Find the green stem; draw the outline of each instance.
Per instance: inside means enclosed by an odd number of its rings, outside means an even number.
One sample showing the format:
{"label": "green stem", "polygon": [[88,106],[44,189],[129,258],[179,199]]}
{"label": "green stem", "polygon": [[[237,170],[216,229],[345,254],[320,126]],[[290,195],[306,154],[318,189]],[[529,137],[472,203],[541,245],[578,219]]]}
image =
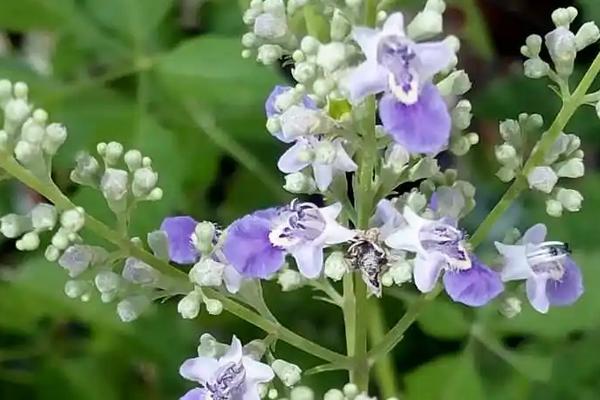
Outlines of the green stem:
{"label": "green stem", "polygon": [[[246,321],[272,334],[276,334],[280,340],[284,341],[297,348],[326,361],[331,362],[347,364],[347,357],[325,348],[298,335],[274,321],[265,318],[246,307],[230,299],[213,289],[205,288],[204,291],[212,298],[220,300],[226,310]],[[167,262],[156,257],[142,248],[136,246],[126,237],[121,235],[87,213],[85,219],[85,228],[124,251],[125,254],[136,258],[162,272],[179,285],[185,285],[184,291],[188,292],[192,290],[192,286],[186,273],[174,267]],[[44,182],[24,168],[12,157],[6,153],[0,152],[0,168],[53,203],[60,210],[67,210],[77,208],[52,182]]]}
{"label": "green stem", "polygon": [[[548,151],[555,142],[577,109],[584,103],[587,92],[600,71],[600,53],[599,53],[573,93],[564,100],[562,107],[549,129],[540,140],[524,166],[522,172],[516,179],[471,237],[470,243],[473,249],[481,244],[497,221],[509,207],[512,203],[527,186],[526,177],[535,167],[543,163],[544,158]],[[425,306],[441,293],[442,289],[439,285],[433,292],[423,295],[416,301],[410,305],[406,313],[388,333],[381,342],[369,352],[369,357],[373,362],[384,356],[400,342],[407,329],[414,323]]]}
{"label": "green stem", "polygon": [[[399,391],[396,381],[397,377],[397,372],[392,357],[385,357],[374,366],[375,377],[378,383],[380,390],[380,394],[382,398],[390,398],[398,395]],[[376,301],[372,301],[369,305],[370,306],[368,324],[369,341],[373,345],[379,343],[383,338],[387,332],[387,328],[385,319],[380,303]]]}

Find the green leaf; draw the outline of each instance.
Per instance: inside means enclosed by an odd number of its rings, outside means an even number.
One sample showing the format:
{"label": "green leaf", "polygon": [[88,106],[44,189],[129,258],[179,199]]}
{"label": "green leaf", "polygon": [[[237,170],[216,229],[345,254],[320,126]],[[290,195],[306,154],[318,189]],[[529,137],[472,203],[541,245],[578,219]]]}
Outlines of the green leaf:
{"label": "green leaf", "polygon": [[419,326],[429,335],[444,339],[456,339],[468,336],[471,324],[466,317],[462,306],[442,299],[430,303],[421,314],[418,319]]}
{"label": "green leaf", "polygon": [[469,351],[461,354],[441,357],[419,367],[407,375],[405,379],[406,387],[406,393],[405,398],[408,400],[481,400],[486,398],[479,375],[474,364],[474,361]]}
{"label": "green leaf", "polygon": [[464,13],[466,19],[464,29],[463,39],[472,45],[484,59],[489,60],[494,56],[494,49],[490,33],[487,27],[487,24],[479,8],[477,0],[450,0],[448,4],[460,8]]}
{"label": "green leaf", "polygon": [[35,29],[50,29],[55,28],[65,21],[65,16],[71,13],[73,6],[73,0],[54,0],[50,1],[30,0],[22,0],[16,1],[8,0],[0,1],[0,27],[4,30],[25,31]]}

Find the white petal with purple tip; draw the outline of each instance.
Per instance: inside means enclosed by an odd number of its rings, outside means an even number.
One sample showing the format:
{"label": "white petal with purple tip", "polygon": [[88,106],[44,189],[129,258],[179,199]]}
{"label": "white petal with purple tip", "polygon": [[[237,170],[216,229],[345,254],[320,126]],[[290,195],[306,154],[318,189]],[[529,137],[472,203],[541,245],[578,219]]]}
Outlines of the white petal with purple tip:
{"label": "white petal with purple tip", "polygon": [[427,293],[432,291],[438,281],[443,268],[446,263],[444,256],[440,253],[432,253],[425,255],[417,255],[413,272],[414,282],[417,288],[423,293]]}
{"label": "white petal with purple tip", "polygon": [[531,304],[538,312],[543,313],[547,313],[549,309],[550,303],[549,299],[546,292],[546,286],[548,279],[546,276],[540,275],[535,275],[526,280],[526,288],[527,296]]}

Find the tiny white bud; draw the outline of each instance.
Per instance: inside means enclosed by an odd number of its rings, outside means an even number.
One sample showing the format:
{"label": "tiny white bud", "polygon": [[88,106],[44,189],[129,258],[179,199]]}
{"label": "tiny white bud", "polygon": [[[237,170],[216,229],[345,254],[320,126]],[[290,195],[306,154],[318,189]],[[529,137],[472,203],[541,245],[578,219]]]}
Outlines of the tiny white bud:
{"label": "tiny white bud", "polygon": [[107,168],[101,180],[100,185],[102,193],[109,203],[125,202],[128,189],[129,175],[127,171],[119,169]]}
{"label": "tiny white bud", "polygon": [[279,45],[265,44],[259,47],[258,50],[257,60],[265,65],[269,65],[273,64],[280,59],[283,53],[282,49]]}
{"label": "tiny white bud", "polygon": [[585,175],[585,167],[581,158],[572,158],[568,160],[555,165],[556,172],[559,177],[574,178],[579,178]]}
{"label": "tiny white bud", "polygon": [[459,101],[455,107],[452,112],[452,121],[454,125],[457,129],[464,130],[470,126],[473,115],[472,114],[472,107],[471,103],[467,100],[464,99]]}
{"label": "tiny white bud", "polygon": [[293,389],[290,393],[290,400],[314,400],[315,396],[313,390],[305,386],[298,386]]}
{"label": "tiny white bud", "polygon": [[149,194],[156,185],[158,181],[158,174],[150,168],[144,167],[136,170],[133,174],[132,190],[132,194],[136,197],[143,197]]}
{"label": "tiny white bud", "polygon": [[545,193],[550,193],[558,181],[558,177],[554,171],[550,167],[546,166],[541,166],[535,168],[531,171],[527,177],[528,182],[530,188],[533,188]]}
{"label": "tiny white bud", "polygon": [[70,277],[74,278],[78,276],[88,269],[92,262],[93,256],[92,252],[88,246],[80,245],[74,245],[67,248],[58,261],[58,264],[62,267],[67,270]]}
{"label": "tiny white bud", "polygon": [[316,54],[319,49],[320,45],[319,41],[315,38],[311,36],[305,36],[302,40],[300,45],[303,52],[310,55],[311,54]]}
{"label": "tiny white bud", "polygon": [[345,400],[346,398],[341,390],[337,389],[329,389],[325,394],[323,400]]}
{"label": "tiny white bud", "polygon": [[575,38],[576,42],[577,50],[581,50],[592,44],[596,43],[600,38],[600,30],[595,22],[585,22],[580,28],[577,33]]}
{"label": "tiny white bud", "polygon": [[223,305],[220,301],[215,299],[211,299],[204,297],[204,302],[206,309],[209,314],[214,316],[219,315],[222,313],[223,309]]}
{"label": "tiny white bud", "polygon": [[297,64],[295,69],[292,72],[293,76],[298,82],[305,83],[312,81],[314,79],[316,72],[315,65],[309,62],[302,62]]}
{"label": "tiny white bud", "polygon": [[429,39],[441,33],[443,29],[443,21],[441,13],[427,9],[418,13],[410,23],[407,28],[407,32],[409,37],[415,40],[422,40]]}
{"label": "tiny white bud", "polygon": [[498,161],[503,164],[510,167],[515,167],[519,166],[520,162],[516,149],[510,144],[505,143],[500,145],[495,148],[495,155]]}
{"label": "tiny white bud", "polygon": [[391,287],[394,283],[393,278],[390,274],[389,271],[387,271],[381,275],[381,284],[385,287]]}
{"label": "tiny white bud", "polygon": [[208,253],[212,250],[213,246],[213,242],[215,238],[216,228],[214,224],[208,221],[204,221],[198,223],[195,228],[194,236],[193,241],[196,247],[200,253]]}
{"label": "tiny white bud", "polygon": [[298,289],[303,286],[304,281],[302,275],[297,271],[289,269],[286,269],[279,273],[277,281],[281,287],[283,292],[287,292]]}
{"label": "tiny white bud", "polygon": [[562,216],[563,208],[561,202],[553,199],[548,199],[546,202],[546,210],[547,214],[553,217],[558,217]]}
{"label": "tiny white bud", "polygon": [[182,298],[179,302],[177,306],[178,313],[185,319],[193,319],[197,317],[200,311],[200,307],[202,300],[201,294],[194,290]]}
{"label": "tiny white bud", "polygon": [[119,160],[123,153],[124,149],[122,144],[117,142],[111,142],[106,145],[104,155],[104,159],[108,165],[115,165]]}
{"label": "tiny white bud", "polygon": [[25,99],[27,98],[29,89],[27,84],[23,82],[16,82],[14,85],[14,93],[15,97],[21,99]]}
{"label": "tiny white bud", "polygon": [[296,172],[285,176],[285,180],[284,189],[291,193],[297,194],[306,193],[312,193],[316,191],[316,183],[314,179],[305,175],[301,172]]}
{"label": "tiny white bud", "polygon": [[130,172],[131,171],[132,172],[142,167],[142,159],[143,157],[140,151],[133,149],[135,150],[130,150],[126,152],[124,156],[124,160]]}
{"label": "tiny white bud", "polygon": [[359,393],[359,391],[358,386],[352,383],[348,383],[343,387],[343,391],[346,397],[351,398],[355,398]]}
{"label": "tiny white bud", "polygon": [[274,40],[281,39],[287,34],[288,30],[287,21],[285,15],[280,15],[280,16],[269,13],[264,13],[255,18],[254,24],[254,33],[258,36],[265,39]]}
{"label": "tiny white bud", "polygon": [[496,176],[503,182],[507,183],[511,181],[515,178],[516,174],[514,169],[509,167],[502,167],[497,171]]}
{"label": "tiny white bud", "polygon": [[277,376],[285,386],[290,387],[294,386],[299,382],[301,378],[302,370],[296,365],[285,361],[280,359],[277,359],[270,365]]}
{"label": "tiny white bud", "polygon": [[558,200],[566,210],[572,212],[576,212],[580,211],[583,200],[583,196],[576,190],[560,188],[556,193],[556,200]]}
{"label": "tiny white bud", "polygon": [[86,282],[80,281],[70,280],[65,283],[64,291],[67,297],[75,299],[80,297],[84,294],[89,290],[89,286]]}
{"label": "tiny white bud", "polygon": [[525,61],[523,67],[524,65],[524,73],[526,77],[533,79],[539,79],[546,76],[550,70],[550,66],[544,61],[539,58],[532,58]]}
{"label": "tiny white bud", "polygon": [[412,190],[408,195],[406,201],[406,205],[410,207],[413,210],[417,212],[422,210],[426,207],[427,203],[427,199],[425,195],[417,190]]}
{"label": "tiny white bud", "polygon": [[194,265],[189,274],[190,280],[197,285],[201,287],[207,286],[210,287],[217,287],[222,284],[225,265],[210,258],[204,258]]}
{"label": "tiny white bud", "polygon": [[46,128],[46,134],[42,146],[47,155],[52,155],[56,154],[58,150],[64,143],[67,137],[67,132],[66,128],[62,125],[57,123],[53,123]]}
{"label": "tiny white bud", "polygon": [[63,212],[60,218],[61,224],[67,231],[72,232],[77,232],[83,227],[85,222],[84,211],[82,207],[77,207],[77,208],[69,210]]}
{"label": "tiny white bud", "polygon": [[297,50],[293,52],[292,57],[292,58],[296,64],[306,61],[306,58],[304,54],[301,50]]}
{"label": "tiny white bud", "polygon": [[122,272],[122,276],[125,280],[136,284],[145,285],[154,285],[160,278],[160,272],[149,265],[133,257],[127,258]]}
{"label": "tiny white bud", "polygon": [[562,76],[568,76],[573,72],[574,62],[576,57],[577,51],[576,39],[574,34],[566,28],[562,27],[558,27],[553,31],[547,34],[545,39],[547,48],[554,63],[558,74]]}
{"label": "tiny white bud", "polygon": [[390,267],[389,272],[395,284],[399,286],[403,284],[412,280],[412,275],[413,269],[411,264],[405,260],[398,260],[394,262]]}
{"label": "tiny white bud", "polygon": [[43,256],[50,262],[55,262],[59,259],[60,255],[60,250],[54,246],[52,245],[48,245]]}
{"label": "tiny white bud", "polygon": [[94,280],[94,282],[99,292],[104,293],[109,293],[117,291],[119,288],[121,283],[121,279],[119,275],[112,271],[102,271],[97,274]]}
{"label": "tiny white bud", "polygon": [[21,251],[31,251],[35,250],[39,247],[40,243],[39,235],[35,232],[28,232],[23,235],[15,244],[16,248]]}
{"label": "tiny white bud", "polygon": [[339,251],[335,251],[330,254],[327,258],[324,265],[324,274],[331,279],[335,281],[341,280],[345,274],[349,272],[350,268],[346,259],[345,258],[343,253]]}
{"label": "tiny white bud", "polygon": [[331,42],[319,46],[316,59],[316,63],[320,66],[327,72],[332,72],[338,69],[345,64],[346,60],[346,46],[341,42]]}
{"label": "tiny white bud", "polygon": [[148,308],[150,304],[150,300],[146,296],[142,295],[137,295],[126,298],[117,304],[117,313],[120,318],[123,322],[131,322],[135,320]]}
{"label": "tiny white bud", "polygon": [[281,125],[278,117],[274,116],[276,117],[271,117],[267,119],[267,121],[266,126],[268,131],[273,135],[274,135],[278,134],[281,130]]}
{"label": "tiny white bud", "polygon": [[33,226],[30,218],[23,216],[11,213],[4,216],[0,219],[0,233],[6,237],[11,239],[16,238],[23,234],[25,232],[33,228]]}
{"label": "tiny white bud", "polygon": [[511,319],[517,316],[521,311],[522,301],[515,297],[509,297],[504,299],[500,305],[500,313],[507,318]]}
{"label": "tiny white bud", "polygon": [[32,209],[31,214],[32,227],[38,231],[51,230],[55,227],[57,221],[58,215],[56,208],[52,205],[43,203],[39,203]]}
{"label": "tiny white bud", "polygon": [[526,39],[526,48],[528,49],[528,53],[523,55],[533,58],[537,58],[541,51],[541,45],[542,47],[543,40],[541,36],[534,34],[533,35],[529,35]]}
{"label": "tiny white bud", "polygon": [[158,201],[162,199],[164,193],[162,189],[163,188],[158,187],[156,188],[155,188],[150,192],[146,198],[147,201]]}
{"label": "tiny white bud", "polygon": [[464,94],[470,90],[472,85],[468,75],[464,70],[459,70],[453,72],[437,84],[437,86],[441,94],[446,97],[449,96],[460,96]]}
{"label": "tiny white bud", "polygon": [[559,8],[553,11],[551,15],[552,20],[557,27],[567,27],[571,24],[578,14],[577,10],[573,7],[569,7],[567,8]]}
{"label": "tiny white bud", "polygon": [[60,250],[65,250],[69,245],[70,241],[69,237],[69,233],[66,229],[61,227],[53,236],[51,242],[53,246]]}

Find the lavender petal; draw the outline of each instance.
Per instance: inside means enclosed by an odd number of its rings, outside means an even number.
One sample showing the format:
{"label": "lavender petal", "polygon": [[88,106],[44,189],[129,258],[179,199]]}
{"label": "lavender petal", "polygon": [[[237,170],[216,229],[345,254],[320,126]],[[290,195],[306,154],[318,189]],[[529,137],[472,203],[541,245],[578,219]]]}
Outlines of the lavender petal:
{"label": "lavender petal", "polygon": [[476,307],[483,306],[503,292],[504,286],[498,273],[492,270],[475,258],[471,257],[472,267],[466,270],[452,271],[446,271],[443,277],[444,286],[446,291],[453,301],[462,303],[469,306]]}
{"label": "lavender petal", "polygon": [[203,384],[210,380],[219,368],[219,363],[215,359],[207,357],[195,357],[197,358],[188,359],[181,365],[179,373],[183,378]]}
{"label": "lavender petal", "polygon": [[541,313],[547,313],[549,309],[550,303],[547,292],[547,283],[548,277],[541,275],[532,275],[526,282],[526,292],[530,303],[534,309]]}
{"label": "lavender petal", "polygon": [[418,290],[424,293],[432,292],[440,276],[442,269],[446,262],[443,256],[439,253],[427,253],[425,254],[419,254],[416,259],[413,274],[414,282]]}
{"label": "lavender petal", "polygon": [[291,255],[293,256],[300,272],[308,279],[313,279],[319,276],[323,267],[323,248],[319,246],[315,246],[308,244],[306,245],[300,245],[290,250]]}
{"label": "lavender petal", "polygon": [[171,260],[179,264],[191,264],[197,261],[199,254],[192,242],[192,238],[197,222],[192,218],[188,216],[178,216],[174,217],[165,218],[162,223],[160,229],[167,234],[169,251],[169,256]]}
{"label": "lavender petal", "polygon": [[580,298],[584,291],[582,275],[580,269],[570,257],[566,257],[562,262],[565,272],[562,278],[558,281],[549,279],[546,284],[546,293],[551,305],[556,306],[564,306],[571,305]]}
{"label": "lavender petal", "polygon": [[207,391],[204,389],[198,388],[194,388],[186,393],[185,395],[180,398],[180,400],[205,400],[207,395]]}

